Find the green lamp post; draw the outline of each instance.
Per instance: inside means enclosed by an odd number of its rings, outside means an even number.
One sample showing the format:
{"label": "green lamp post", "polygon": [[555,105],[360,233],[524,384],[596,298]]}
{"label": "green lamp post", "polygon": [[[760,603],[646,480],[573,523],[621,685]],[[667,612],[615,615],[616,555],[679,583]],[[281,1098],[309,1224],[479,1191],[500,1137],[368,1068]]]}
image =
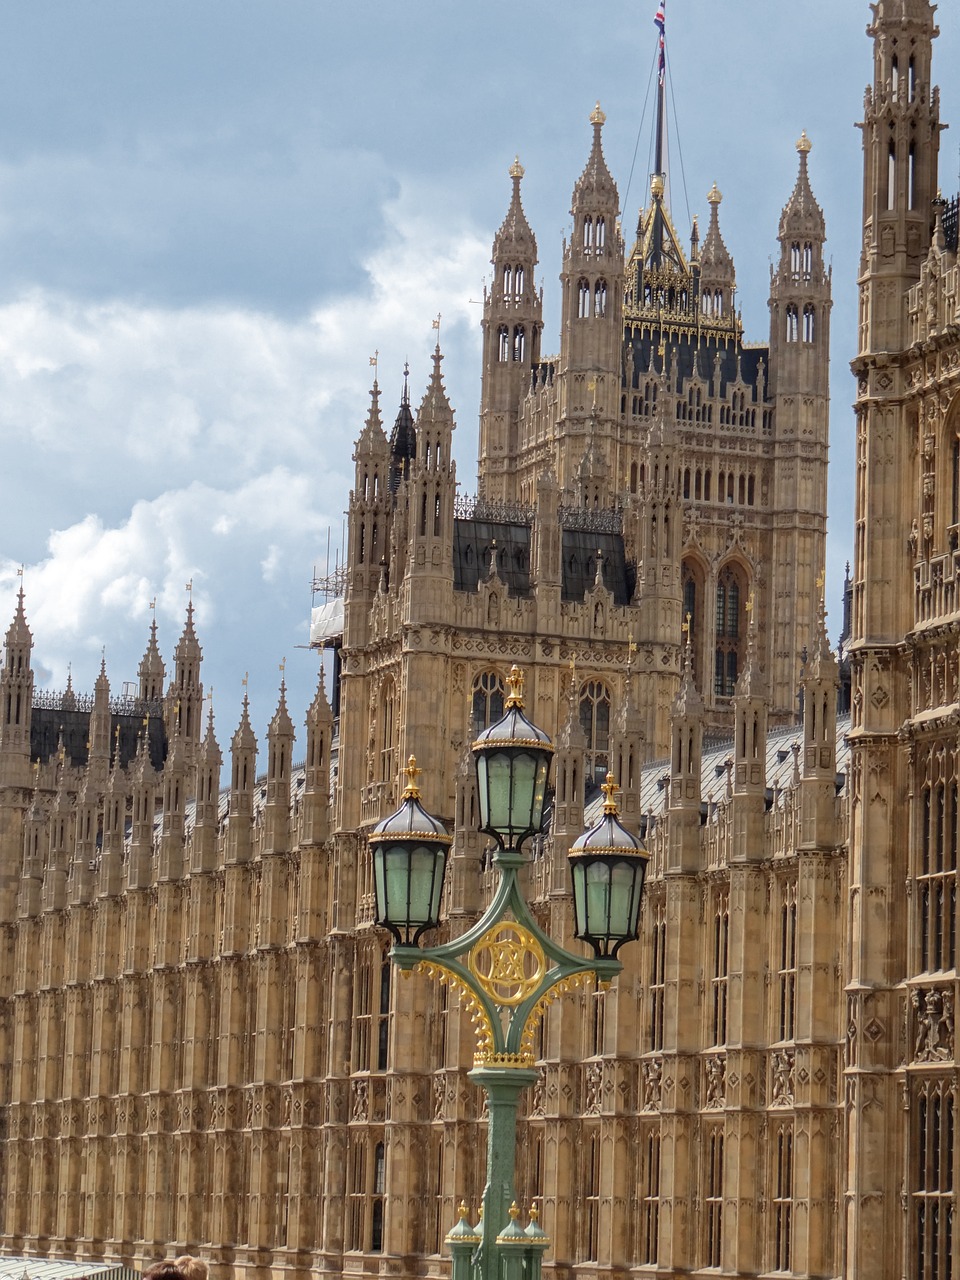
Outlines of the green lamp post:
{"label": "green lamp post", "polygon": [[453,1257],[453,1280],[536,1280],[548,1238],[534,1219],[524,1231],[517,1222],[514,1186],[518,1103],[521,1092],[537,1080],[533,1045],[536,1028],[546,1007],[563,992],[592,976],[607,984],[623,968],[616,954],[624,943],[636,937],[647,856],[639,841],[619,824],[612,774],[607,777],[603,818],[570,849],[576,936],[592,945],[593,958],[568,953],[540,929],[524,898],[518,881],[524,840],[541,829],[553,746],[548,737],[523,714],[523,673],[514,665],[509,678],[510,692],[503,717],[481,733],[474,744],[482,829],[494,837],[499,882],[492,901],[477,923],[460,937],[435,948],[417,946],[421,934],[439,923],[440,896],[451,836],[421,807],[413,756],[407,769],[408,783],[399,809],[375,828],[369,841],[373,857],[377,923],[389,929],[396,941],[390,955],[401,969],[421,971],[457,989],[477,1028],[478,1045],[470,1078],[485,1091],[488,1105],[487,1175],[481,1224],[470,1227],[462,1207],[460,1220],[446,1238]]}

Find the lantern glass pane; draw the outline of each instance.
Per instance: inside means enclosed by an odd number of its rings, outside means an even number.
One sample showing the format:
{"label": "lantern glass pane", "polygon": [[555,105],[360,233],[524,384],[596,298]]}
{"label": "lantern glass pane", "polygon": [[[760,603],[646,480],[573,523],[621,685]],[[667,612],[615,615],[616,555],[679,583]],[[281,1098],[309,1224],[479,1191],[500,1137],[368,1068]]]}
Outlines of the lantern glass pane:
{"label": "lantern glass pane", "polygon": [[585,886],[585,869],[582,863],[576,862],[571,865],[573,889],[575,932],[576,937],[585,937],[587,933]]}
{"label": "lantern glass pane", "polygon": [[514,776],[513,762],[508,752],[498,752],[485,757],[487,778],[485,787],[488,803],[487,825],[494,831],[506,834],[512,831],[511,819],[513,806]]}
{"label": "lantern glass pane", "polygon": [[437,872],[437,855],[433,849],[423,846],[414,846],[409,853],[409,875],[410,895],[408,923],[417,926],[424,925],[436,918],[432,913],[435,885],[440,881]]}

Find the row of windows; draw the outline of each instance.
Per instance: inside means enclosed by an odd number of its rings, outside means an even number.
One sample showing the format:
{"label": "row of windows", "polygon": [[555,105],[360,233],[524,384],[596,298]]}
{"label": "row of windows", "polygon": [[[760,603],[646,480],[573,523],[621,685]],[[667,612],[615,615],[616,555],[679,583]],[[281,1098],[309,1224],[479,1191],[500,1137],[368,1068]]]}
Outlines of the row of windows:
{"label": "row of windows", "polygon": [[605,248],[605,218],[601,215],[594,218],[590,215],[586,215],[583,221],[582,228],[581,242],[584,250],[589,253],[602,253]]}
{"label": "row of windows", "polygon": [[790,269],[793,276],[796,280],[811,281],[813,268],[813,245],[809,242],[804,243],[801,249],[800,242],[793,242],[790,249]]}
{"label": "row of windows", "polygon": [[[740,566],[732,563],[725,566],[718,575],[714,596],[714,695],[719,698],[733,697],[741,665],[746,636],[745,614],[746,594],[746,579]],[[682,571],[684,615],[689,621],[695,676],[699,676],[698,660],[704,641],[704,622],[700,604],[705,590],[703,575],[689,562],[684,562]]]}
{"label": "row of windows", "polygon": [[501,325],[498,330],[498,359],[499,363],[521,362],[525,359],[526,345],[526,337],[524,325],[515,325],[512,330],[506,325]]}
{"label": "row of windows", "polygon": [[503,269],[502,276],[502,286],[504,298],[519,301],[523,295],[525,287],[525,272],[523,266],[506,265]]}
{"label": "row of windows", "polygon": [[[757,409],[747,401],[746,392],[736,391],[731,393],[729,400],[719,405],[719,421],[721,425],[745,428],[751,431],[755,430],[757,421]],[[690,391],[685,399],[676,401],[673,418],[679,423],[691,423],[709,425],[713,424],[713,402],[704,399],[699,389]],[[644,395],[633,395],[631,403],[631,411],[634,418],[650,418],[655,411],[657,402],[656,391],[648,389]],[[764,433],[772,430],[772,416],[769,409],[764,409],[761,417]],[[624,395],[621,402],[623,412],[626,413],[627,399]]]}

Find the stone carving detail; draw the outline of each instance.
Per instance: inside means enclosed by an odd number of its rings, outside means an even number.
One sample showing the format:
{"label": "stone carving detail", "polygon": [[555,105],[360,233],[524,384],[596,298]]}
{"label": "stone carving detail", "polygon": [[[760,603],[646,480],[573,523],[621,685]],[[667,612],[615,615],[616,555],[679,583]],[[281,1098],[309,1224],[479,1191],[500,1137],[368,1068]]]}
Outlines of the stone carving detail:
{"label": "stone carving detail", "polygon": [[659,1109],[661,1104],[662,1084],[662,1062],[659,1058],[643,1062],[643,1108],[648,1109]]}
{"label": "stone carving detail", "polygon": [[954,1032],[953,995],[950,991],[934,988],[915,988],[911,994],[911,1001],[916,1014],[916,1031],[914,1045],[914,1059],[919,1062],[928,1062],[952,1060],[954,1052]]}
{"label": "stone carving detail", "polygon": [[353,1121],[366,1122],[368,1113],[368,1081],[361,1079],[353,1081],[353,1101],[351,1117]]}
{"label": "stone carving detail", "polygon": [[544,1101],[545,1087],[544,1072],[542,1067],[533,1086],[531,1102],[531,1116],[542,1116],[545,1114],[544,1109]]}
{"label": "stone carving detail", "polygon": [[795,1052],[791,1050],[782,1050],[774,1052],[772,1060],[772,1073],[771,1106],[779,1107],[786,1106],[792,1106],[794,1102],[794,1076]]}
{"label": "stone carving detail", "polygon": [[723,1106],[725,1101],[725,1059],[720,1056],[714,1056],[706,1059],[705,1068],[705,1106],[709,1108]]}
{"label": "stone carving detail", "polygon": [[603,1070],[601,1062],[589,1062],[586,1067],[584,1085],[585,1083],[585,1094],[584,1113],[595,1115],[600,1113],[601,1107]]}

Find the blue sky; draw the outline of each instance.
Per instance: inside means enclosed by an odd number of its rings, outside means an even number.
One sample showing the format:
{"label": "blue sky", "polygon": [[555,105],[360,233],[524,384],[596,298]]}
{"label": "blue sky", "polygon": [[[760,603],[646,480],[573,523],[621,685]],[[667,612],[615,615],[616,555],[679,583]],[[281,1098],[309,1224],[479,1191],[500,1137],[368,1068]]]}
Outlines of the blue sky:
{"label": "blue sky", "polygon": [[[464,491],[474,489],[479,368],[479,306],[492,238],[507,206],[513,155],[525,163],[524,204],[538,238],[545,295],[545,350],[557,349],[557,277],[572,188],[590,148],[589,112],[598,98],[606,113],[605,153],[620,190],[628,239],[647,185],[654,3],[447,3],[296,0],[167,1],[154,7],[117,0],[44,0],[0,6],[0,428],[4,457],[0,503],[0,627],[11,614],[21,562],[40,684],[91,686],[104,647],[113,690],[135,677],[156,596],[161,649],[168,660],[181,627],[189,579],[223,746],[236,726],[245,671],[259,734],[272,713],[284,656],[293,718],[300,723],[316,682],[316,656],[305,650],[312,572],[339,541],[352,472],[351,447],[366,414],[370,355],[378,349],[386,419],[393,419],[406,357],[415,401],[425,388],[438,311],[448,390],[457,416],[457,466]],[[795,181],[800,129],[812,138],[811,178],[826,215],[834,277],[831,508],[828,579],[832,634],[838,633],[840,586],[852,539],[852,378],[861,195],[859,118],[871,68],[867,3],[829,0],[666,0],[673,101],[672,205],[684,231],[715,180],[724,194],[720,224],[734,258],[748,338],[766,340],[769,268],[780,210]],[[960,121],[960,101],[948,71],[959,63],[960,17],[942,7],[936,64],[944,121]],[[946,194],[960,186],[956,134],[944,134],[940,177]]]}

